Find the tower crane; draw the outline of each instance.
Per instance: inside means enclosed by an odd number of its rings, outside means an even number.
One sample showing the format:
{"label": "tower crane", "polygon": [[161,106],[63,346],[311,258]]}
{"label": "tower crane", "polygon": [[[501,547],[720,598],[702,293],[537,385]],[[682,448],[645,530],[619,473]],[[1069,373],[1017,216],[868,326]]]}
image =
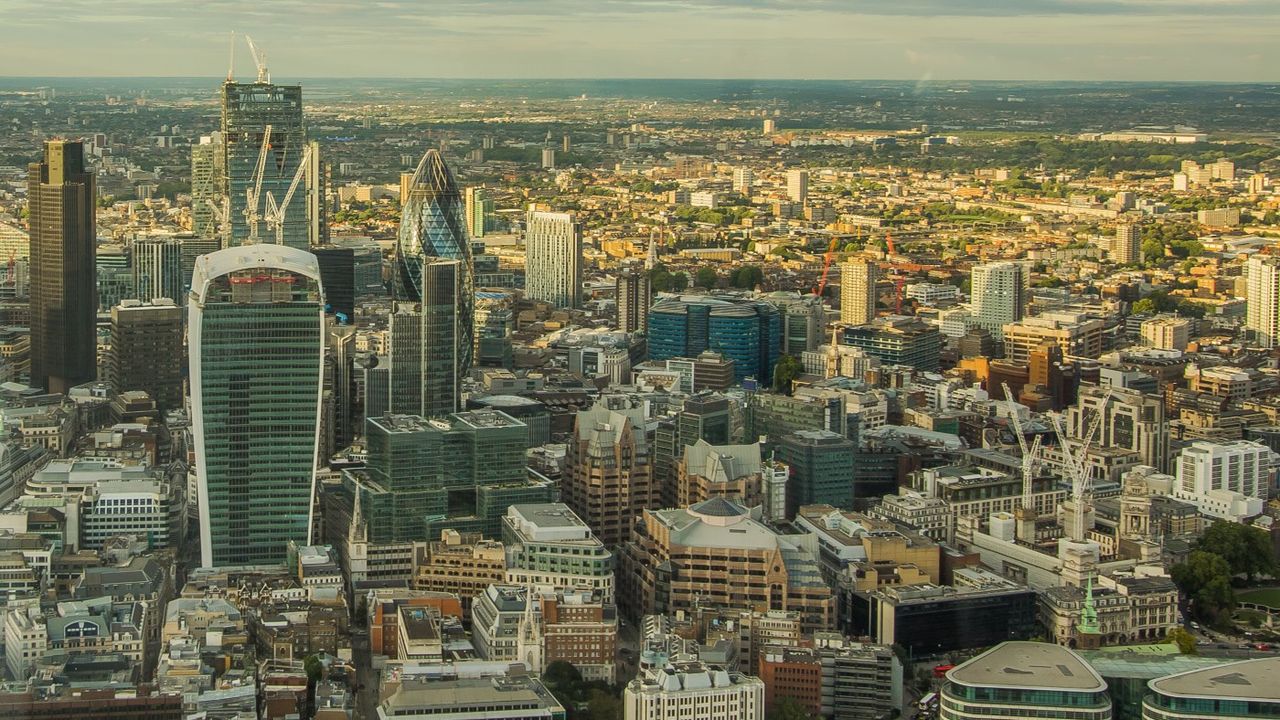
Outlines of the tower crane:
{"label": "tower crane", "polygon": [[266,192],[265,203],[265,219],[269,228],[274,228],[277,246],[284,244],[284,223],[285,215],[298,186],[306,171],[311,160],[311,147],[305,147],[298,167],[287,191],[279,206],[270,192]]}
{"label": "tower crane", "polygon": [[818,283],[812,292],[816,296],[821,297],[828,281],[829,273],[835,254],[839,239],[833,238],[830,242],[825,256],[823,269]]}
{"label": "tower crane", "polygon": [[230,202],[229,196],[223,195],[221,203],[216,203],[211,199],[206,199],[205,201],[212,211],[216,219],[219,238],[224,245],[229,244],[227,240],[230,232],[230,226],[229,222],[230,210],[229,206]]}
{"label": "tower crane", "polygon": [[245,38],[257,69],[257,83],[270,83],[270,74],[266,64],[266,53],[258,48],[250,36],[246,34]]}
{"label": "tower crane", "polygon": [[1064,430],[1059,415],[1055,414],[1050,415],[1064,457],[1063,468],[1071,486],[1071,503],[1068,514],[1068,538],[1077,541],[1083,541],[1086,533],[1085,522],[1088,502],[1092,489],[1092,478],[1087,466],[1087,456],[1093,441],[1101,426],[1106,407],[1112,395],[1109,389],[1103,397],[1098,411],[1090,421],[1080,440],[1079,447],[1073,449]]}
{"label": "tower crane", "polygon": [[252,244],[258,242],[258,224],[261,217],[258,210],[267,156],[271,146],[272,126],[269,124],[264,127],[262,142],[256,166],[251,185],[246,190],[246,205],[244,213],[249,229],[248,243]]}
{"label": "tower crane", "polygon": [[1029,445],[1025,437],[1024,429],[1021,423],[1019,415],[1020,405],[1014,400],[1008,383],[1001,383],[1009,407],[1011,420],[1016,438],[1022,454],[1021,462],[1022,478],[1022,498],[1020,512],[1034,519],[1036,513],[1033,502],[1033,481],[1041,461],[1042,437],[1038,434]]}

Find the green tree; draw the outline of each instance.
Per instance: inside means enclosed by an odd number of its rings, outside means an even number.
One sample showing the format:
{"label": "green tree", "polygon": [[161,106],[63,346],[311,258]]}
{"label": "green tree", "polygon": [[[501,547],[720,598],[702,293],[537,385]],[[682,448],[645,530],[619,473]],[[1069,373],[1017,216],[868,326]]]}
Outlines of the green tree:
{"label": "green tree", "polygon": [[1177,645],[1181,654],[1188,655],[1194,655],[1198,653],[1195,637],[1181,626],[1170,629],[1165,639],[1165,643],[1172,643]]}
{"label": "green tree", "polygon": [[650,286],[654,292],[670,292],[672,276],[664,267],[658,266],[649,271]]}
{"label": "green tree", "polygon": [[1191,601],[1191,615],[1208,622],[1213,622],[1221,615],[1229,612],[1234,606],[1235,601],[1230,582],[1231,571],[1227,561],[1217,554],[1200,550],[1192,551],[1186,561],[1174,566],[1170,572],[1174,581],[1185,596]]}
{"label": "green tree", "polygon": [[569,662],[560,660],[548,664],[542,675],[542,679],[550,689],[564,691],[576,690],[583,682],[583,678],[577,667]]}
{"label": "green tree", "polygon": [[751,289],[761,284],[763,280],[763,272],[759,266],[753,265],[747,265],[734,270],[730,275],[730,285],[735,288],[746,289]]}
{"label": "green tree", "polygon": [[790,394],[792,383],[803,371],[802,363],[795,356],[787,354],[782,356],[775,365],[773,376],[773,386],[775,391]]}
{"label": "green tree", "polygon": [[588,701],[589,715],[590,720],[621,720],[623,716],[623,703],[617,696],[603,690],[593,689],[590,693]]}
{"label": "green tree", "polygon": [[680,292],[689,287],[689,276],[684,272],[678,272],[671,275],[670,280],[670,292]]}
{"label": "green tree", "polygon": [[313,685],[321,679],[323,675],[324,667],[323,663],[319,656],[314,654],[307,656],[304,660],[304,670],[307,676],[309,683]]}
{"label": "green tree", "polygon": [[709,289],[713,289],[717,286],[719,278],[715,269],[710,267],[702,267],[697,272],[695,277],[697,286]]}
{"label": "green tree", "polygon": [[815,720],[814,715],[810,714],[795,698],[784,696],[776,699],[766,715],[766,720]]}
{"label": "green tree", "polygon": [[1149,238],[1142,241],[1141,248],[1141,253],[1145,262],[1150,263],[1159,263],[1164,257],[1165,252],[1163,243],[1159,239]]}
{"label": "green tree", "polygon": [[1137,301],[1133,304],[1131,310],[1132,314],[1153,314],[1157,312],[1155,301],[1149,298],[1145,298]]}
{"label": "green tree", "polygon": [[1260,529],[1237,523],[1219,520],[1206,530],[1195,547],[1199,550],[1215,554],[1225,560],[1233,575],[1244,574],[1251,583],[1255,575],[1275,573],[1276,563],[1273,549],[1268,535]]}

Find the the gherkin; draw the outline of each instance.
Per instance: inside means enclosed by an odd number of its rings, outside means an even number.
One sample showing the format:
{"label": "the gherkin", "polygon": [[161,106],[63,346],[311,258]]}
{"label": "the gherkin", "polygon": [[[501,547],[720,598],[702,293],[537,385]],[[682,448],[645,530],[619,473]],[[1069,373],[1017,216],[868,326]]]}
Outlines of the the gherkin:
{"label": "the gherkin", "polygon": [[463,198],[450,171],[438,151],[432,148],[424,154],[415,171],[406,198],[402,198],[402,215],[398,241],[395,280],[395,291],[398,300],[419,303],[430,291],[424,292],[422,267],[427,258],[437,257],[460,261],[462,267],[458,313],[458,374],[466,373],[471,364],[473,335],[474,272],[469,237],[466,230]]}

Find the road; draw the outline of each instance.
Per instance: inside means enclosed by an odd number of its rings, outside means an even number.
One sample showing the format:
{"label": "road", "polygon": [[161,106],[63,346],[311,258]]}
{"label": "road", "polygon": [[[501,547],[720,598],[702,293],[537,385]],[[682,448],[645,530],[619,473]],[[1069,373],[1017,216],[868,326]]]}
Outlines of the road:
{"label": "road", "polygon": [[355,709],[355,720],[374,720],[377,716],[376,711],[378,688],[378,678],[372,667],[368,633],[363,629],[353,629],[352,639],[352,659],[356,668],[357,686]]}

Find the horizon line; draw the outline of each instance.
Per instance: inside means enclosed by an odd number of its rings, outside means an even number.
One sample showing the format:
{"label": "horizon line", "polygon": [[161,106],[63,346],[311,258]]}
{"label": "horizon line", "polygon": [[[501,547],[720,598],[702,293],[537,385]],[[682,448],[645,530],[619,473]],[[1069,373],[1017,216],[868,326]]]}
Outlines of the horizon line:
{"label": "horizon line", "polygon": [[[595,82],[606,81],[727,82],[791,82],[814,83],[844,82],[849,83],[874,82],[934,85],[981,83],[1059,84],[1066,83],[1135,85],[1148,84],[1200,85],[1280,85],[1280,80],[1201,80],[1151,78],[1147,79],[1093,79],[1071,78],[1049,79],[987,78],[920,79],[903,78],[809,78],[777,76],[773,77],[709,77],[605,76],[598,77],[576,76],[477,76],[467,77],[371,75],[338,76],[334,75],[300,75],[288,77],[298,80],[372,80],[478,82],[511,81],[535,82],[558,81],[562,82],[579,81]],[[213,80],[219,83],[227,81],[226,76],[210,75],[0,75],[0,80],[34,81],[39,80]],[[241,84],[253,84],[253,81],[241,81]]]}

